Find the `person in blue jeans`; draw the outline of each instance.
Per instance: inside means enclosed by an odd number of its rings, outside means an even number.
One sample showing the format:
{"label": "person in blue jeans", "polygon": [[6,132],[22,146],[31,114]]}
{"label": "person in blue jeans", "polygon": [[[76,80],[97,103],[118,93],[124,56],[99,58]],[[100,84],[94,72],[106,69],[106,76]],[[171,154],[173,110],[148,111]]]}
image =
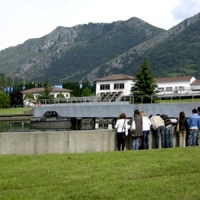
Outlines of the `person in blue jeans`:
{"label": "person in blue jeans", "polygon": [[188,122],[189,132],[187,144],[189,146],[194,146],[196,145],[196,141],[198,132],[198,129],[200,129],[200,116],[198,114],[197,109],[194,108],[192,111],[192,115],[189,116]]}
{"label": "person in blue jeans", "polygon": [[172,131],[172,123],[169,117],[167,116],[169,115],[163,114],[162,113],[161,117],[164,121],[165,127],[165,148],[172,148],[173,146]]}
{"label": "person in blue jeans", "polygon": [[145,112],[143,111],[140,112],[140,113],[142,117],[143,130],[143,134],[142,141],[143,149],[148,149],[149,147],[149,135],[151,126],[151,122],[149,118],[147,117]]}
{"label": "person in blue jeans", "polygon": [[161,144],[162,148],[165,148],[165,128],[164,121],[160,116],[158,113],[156,116],[152,116],[152,115],[149,117],[152,124],[152,128],[155,135],[155,148],[159,148],[159,138],[161,134]]}

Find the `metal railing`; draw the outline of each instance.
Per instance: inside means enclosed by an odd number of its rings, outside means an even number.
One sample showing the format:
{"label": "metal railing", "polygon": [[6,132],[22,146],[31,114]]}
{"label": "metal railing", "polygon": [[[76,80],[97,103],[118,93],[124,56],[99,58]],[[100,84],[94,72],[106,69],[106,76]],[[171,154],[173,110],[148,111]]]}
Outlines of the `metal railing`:
{"label": "metal railing", "polygon": [[166,103],[166,102],[170,103],[189,102],[200,102],[200,93],[184,94],[172,93],[174,94],[156,95],[133,95],[121,96],[119,99],[119,96],[111,96],[109,99],[108,96],[104,97],[99,96],[83,97],[62,98],[48,99],[43,99],[39,100],[36,104],[39,105],[39,101],[42,104],[68,104],[87,103],[101,103],[110,102],[108,103],[115,102],[126,102],[132,104],[152,103]]}

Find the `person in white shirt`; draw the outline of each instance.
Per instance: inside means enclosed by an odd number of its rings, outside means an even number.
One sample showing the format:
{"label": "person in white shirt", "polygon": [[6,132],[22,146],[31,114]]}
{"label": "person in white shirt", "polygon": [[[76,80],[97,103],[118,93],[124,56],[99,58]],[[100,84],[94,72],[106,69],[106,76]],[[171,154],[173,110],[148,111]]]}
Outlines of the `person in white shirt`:
{"label": "person in white shirt", "polygon": [[141,111],[140,114],[142,116],[143,134],[142,143],[143,149],[148,149],[149,147],[149,137],[150,129],[152,124],[149,118],[147,117],[145,112],[143,111]]}
{"label": "person in white shirt", "polygon": [[119,117],[115,125],[116,130],[117,146],[118,151],[122,150],[123,152],[125,145],[125,136],[129,135],[128,134],[128,128],[127,124],[126,115],[125,113],[121,113],[119,116]]}

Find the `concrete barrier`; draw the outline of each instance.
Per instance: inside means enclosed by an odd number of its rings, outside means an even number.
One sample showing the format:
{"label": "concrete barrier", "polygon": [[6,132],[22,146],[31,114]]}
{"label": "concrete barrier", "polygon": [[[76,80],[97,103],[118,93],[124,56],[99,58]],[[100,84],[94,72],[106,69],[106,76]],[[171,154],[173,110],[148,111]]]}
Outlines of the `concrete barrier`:
{"label": "concrete barrier", "polygon": [[[107,130],[101,129],[103,130],[67,131],[56,131],[34,132],[16,132],[0,133],[0,155],[9,154],[24,154],[22,155],[31,154],[51,154],[56,153],[60,154],[67,153],[80,153],[93,152],[112,151],[116,151],[116,139],[115,130]],[[155,141],[154,136],[150,132],[149,139],[149,149],[155,148]],[[127,136],[126,141],[126,145],[125,150],[132,150],[132,138]],[[177,134],[173,131],[173,146],[176,147],[178,146],[178,139]],[[160,143],[160,149],[161,147],[161,141]]]}

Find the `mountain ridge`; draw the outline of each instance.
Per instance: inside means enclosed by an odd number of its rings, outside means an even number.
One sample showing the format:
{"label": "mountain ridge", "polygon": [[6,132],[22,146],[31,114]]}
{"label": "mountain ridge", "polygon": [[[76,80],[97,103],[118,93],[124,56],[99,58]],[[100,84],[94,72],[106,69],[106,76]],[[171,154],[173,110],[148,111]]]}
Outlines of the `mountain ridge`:
{"label": "mountain ridge", "polygon": [[169,39],[171,40],[180,34],[190,26],[200,21],[200,15],[199,13],[194,16],[186,19],[177,25],[168,30],[161,29],[151,25],[141,19],[134,17],[126,21],[119,21],[111,23],[93,23],[78,25],[71,27],[58,27],[48,34],[40,38],[27,40],[23,44],[8,48],[0,52],[0,73],[4,73],[6,76],[22,78],[23,80],[42,81],[46,75],[54,83],[61,83],[70,80],[82,80],[86,79],[93,81],[97,78],[105,76],[114,73],[125,73],[133,76],[140,64],[143,57],[147,55],[150,64],[156,62],[156,59],[152,60],[151,57],[153,51],[157,51],[158,46]]}

